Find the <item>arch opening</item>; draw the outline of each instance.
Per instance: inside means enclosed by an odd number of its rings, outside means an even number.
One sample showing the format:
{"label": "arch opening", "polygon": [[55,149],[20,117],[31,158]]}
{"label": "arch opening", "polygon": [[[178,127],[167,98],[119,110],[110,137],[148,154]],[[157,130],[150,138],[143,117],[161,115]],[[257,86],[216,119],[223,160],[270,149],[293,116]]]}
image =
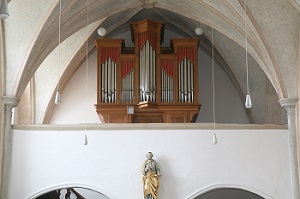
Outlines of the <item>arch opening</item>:
{"label": "arch opening", "polygon": [[196,197],[193,199],[236,199],[240,198],[247,199],[264,199],[264,198],[252,192],[241,189],[235,188],[217,188],[219,189],[212,190]]}
{"label": "arch opening", "polygon": [[239,185],[231,184],[220,184],[216,185],[213,185],[197,191],[189,197],[186,199],[233,199],[237,198],[237,199],[241,198],[246,199],[274,199],[273,197],[262,191],[254,188],[252,187],[247,187]]}
{"label": "arch opening", "polygon": [[68,198],[72,199],[79,198],[84,198],[103,199],[112,199],[115,197],[110,197],[106,195],[103,191],[99,191],[94,188],[83,186],[74,185],[66,186],[68,185],[65,185],[61,186],[57,186],[46,189],[39,192],[28,198],[31,199],[63,199]]}

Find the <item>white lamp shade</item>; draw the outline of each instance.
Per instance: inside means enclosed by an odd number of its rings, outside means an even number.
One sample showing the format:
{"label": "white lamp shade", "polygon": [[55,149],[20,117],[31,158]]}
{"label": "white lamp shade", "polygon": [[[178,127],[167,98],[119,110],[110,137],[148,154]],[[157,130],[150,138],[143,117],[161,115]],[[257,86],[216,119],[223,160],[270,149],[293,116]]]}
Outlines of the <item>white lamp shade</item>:
{"label": "white lamp shade", "polygon": [[198,35],[202,35],[203,33],[203,29],[200,27],[196,27],[195,29],[195,33]]}
{"label": "white lamp shade", "polygon": [[101,26],[98,30],[98,34],[101,36],[105,36],[106,34],[106,29],[102,27]]}
{"label": "white lamp shade", "polygon": [[251,98],[249,92],[246,97],[245,106],[246,108],[250,109],[252,106]]}
{"label": "white lamp shade", "polygon": [[83,144],[86,145],[88,144],[88,138],[86,134],[84,137],[84,139]]}
{"label": "white lamp shade", "polygon": [[1,6],[0,9],[0,19],[5,19],[9,17],[8,7],[7,0],[2,0]]}
{"label": "white lamp shade", "polygon": [[217,142],[217,138],[216,134],[213,134],[213,141],[212,141],[214,145],[217,144],[218,140]]}
{"label": "white lamp shade", "polygon": [[55,104],[60,104],[61,102],[60,92],[61,91],[57,90],[55,98]]}

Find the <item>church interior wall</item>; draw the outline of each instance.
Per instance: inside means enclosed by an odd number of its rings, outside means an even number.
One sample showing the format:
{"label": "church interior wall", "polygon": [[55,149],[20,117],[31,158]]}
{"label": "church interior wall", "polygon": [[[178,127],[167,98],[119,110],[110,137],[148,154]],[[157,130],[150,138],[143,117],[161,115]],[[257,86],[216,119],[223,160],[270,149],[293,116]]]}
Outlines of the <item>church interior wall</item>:
{"label": "church interior wall", "polygon": [[[13,153],[11,182],[9,198],[32,198],[53,187],[72,185],[92,188],[96,191],[100,192],[112,199],[130,198],[137,199],[142,197],[142,191],[141,166],[148,151],[153,151],[154,159],[158,162],[163,176],[160,181],[159,198],[190,199],[198,193],[210,187],[222,185],[243,187],[267,199],[282,199],[291,198],[289,172],[289,163],[287,129],[254,129],[250,130],[240,129],[215,130],[209,129],[200,130],[197,126],[192,127],[188,125],[160,126],[156,124],[142,124],[138,127],[125,128],[121,124],[109,129],[102,125],[88,126],[80,130],[76,126],[64,128],[60,125],[61,129],[57,126],[35,127],[31,130],[29,125],[24,128],[16,126],[13,132]],[[217,136],[218,143],[214,145],[211,140],[214,132]],[[85,133],[88,137],[88,144],[84,146],[83,141]]]}

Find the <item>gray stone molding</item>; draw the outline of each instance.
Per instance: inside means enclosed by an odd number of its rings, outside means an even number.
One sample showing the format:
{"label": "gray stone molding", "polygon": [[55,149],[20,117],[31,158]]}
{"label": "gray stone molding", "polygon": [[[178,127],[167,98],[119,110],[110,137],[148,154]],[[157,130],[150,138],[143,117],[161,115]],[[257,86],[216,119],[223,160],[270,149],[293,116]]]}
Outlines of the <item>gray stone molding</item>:
{"label": "gray stone molding", "polygon": [[298,98],[287,98],[279,100],[280,105],[287,110],[288,128],[289,135],[288,136],[289,145],[290,159],[290,164],[291,168],[290,171],[291,177],[292,193],[293,199],[298,199],[300,198],[299,187],[299,175],[298,168],[297,147],[297,140],[296,119],[296,113],[295,115],[296,106],[298,103]]}
{"label": "gray stone molding", "polygon": [[4,199],[8,198],[8,193],[10,181],[11,171],[12,151],[12,127],[11,123],[12,117],[12,108],[17,106],[19,99],[15,97],[7,96],[2,96],[2,101],[4,105],[4,119],[5,117],[4,126],[3,149],[2,159],[2,181],[1,194],[1,198]]}
{"label": "gray stone molding", "polygon": [[3,101],[4,105],[8,106],[12,106],[12,108],[17,106],[20,100],[19,98],[11,96],[3,96],[2,99],[2,103]]}
{"label": "gray stone molding", "polygon": [[280,99],[279,102],[282,108],[283,107],[285,108],[289,106],[295,107],[296,106],[298,102],[298,98],[283,98],[285,99]]}

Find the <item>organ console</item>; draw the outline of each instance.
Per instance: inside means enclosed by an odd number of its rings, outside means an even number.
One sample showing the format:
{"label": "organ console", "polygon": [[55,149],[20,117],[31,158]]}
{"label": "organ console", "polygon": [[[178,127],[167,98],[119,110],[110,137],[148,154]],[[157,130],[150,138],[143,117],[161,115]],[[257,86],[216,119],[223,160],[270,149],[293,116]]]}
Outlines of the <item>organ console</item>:
{"label": "organ console", "polygon": [[[171,47],[162,49],[161,44],[163,42],[164,24],[148,20],[131,23],[132,38],[135,45],[134,48],[125,47],[123,39],[96,39],[95,43],[98,50],[97,93],[97,103],[95,107],[101,121],[107,123],[187,123],[192,122],[194,116],[198,114],[201,106],[198,101],[198,53],[199,39],[192,38],[176,39],[171,40]],[[133,111],[128,112],[129,108]]]}

